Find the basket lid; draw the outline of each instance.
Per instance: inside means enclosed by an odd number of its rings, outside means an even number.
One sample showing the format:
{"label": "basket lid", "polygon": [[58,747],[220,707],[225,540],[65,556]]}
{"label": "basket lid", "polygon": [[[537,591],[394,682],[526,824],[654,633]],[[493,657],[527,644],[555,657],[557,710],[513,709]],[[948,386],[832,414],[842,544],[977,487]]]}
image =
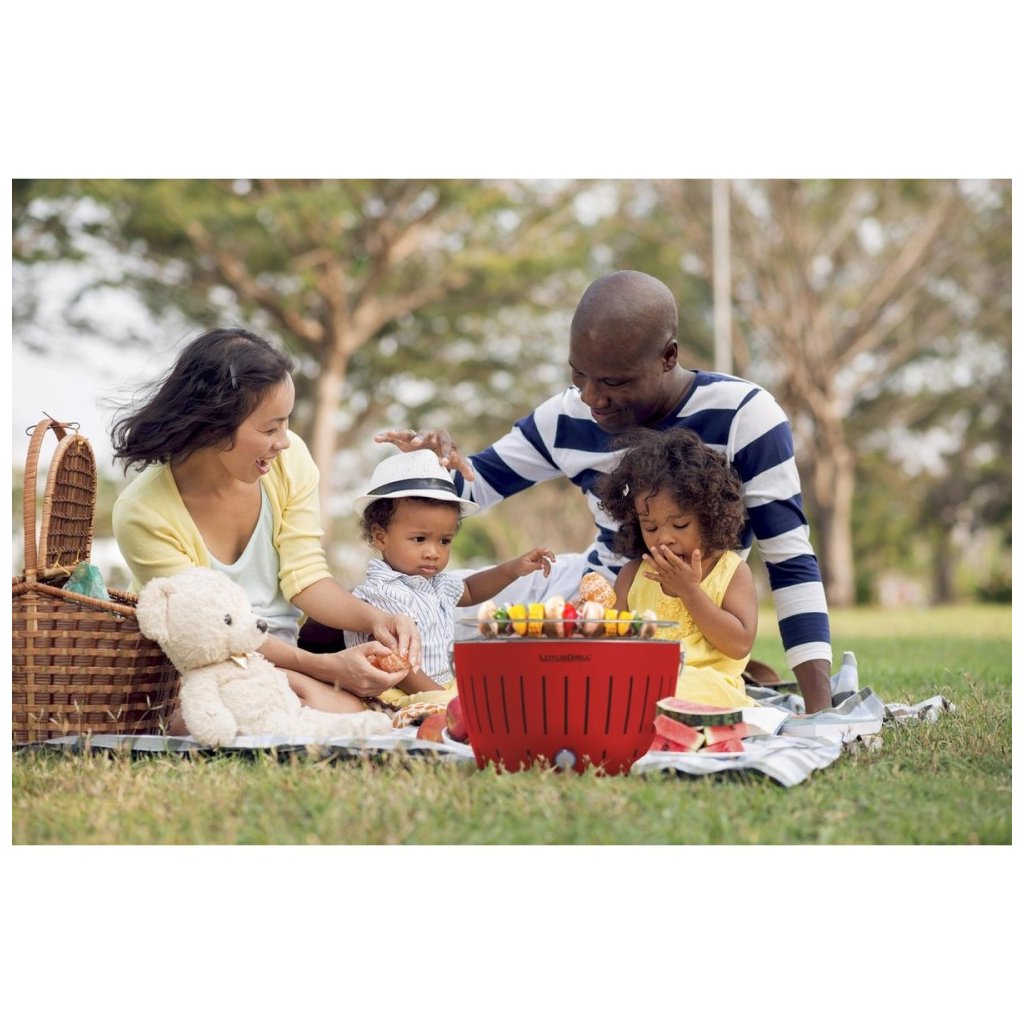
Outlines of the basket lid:
{"label": "basket lid", "polygon": [[[70,574],[78,563],[90,559],[97,488],[96,462],[91,445],[85,437],[77,433],[65,433],[62,428],[70,424],[58,424],[54,421],[45,421],[37,426],[37,433],[51,427],[60,439],[51,461],[44,495],[37,556],[32,541],[35,535],[35,464],[31,465],[31,473],[27,472],[24,496],[25,509],[26,575],[36,575],[41,579]],[[33,443],[30,461],[38,457],[38,445]]]}

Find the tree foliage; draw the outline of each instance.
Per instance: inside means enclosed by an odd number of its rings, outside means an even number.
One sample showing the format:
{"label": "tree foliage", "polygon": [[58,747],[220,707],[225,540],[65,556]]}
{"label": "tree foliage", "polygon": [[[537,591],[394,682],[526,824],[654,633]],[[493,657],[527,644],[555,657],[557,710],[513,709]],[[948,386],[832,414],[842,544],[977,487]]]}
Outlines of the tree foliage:
{"label": "tree foliage", "polygon": [[[902,427],[909,437],[952,406],[987,410],[981,418],[992,418],[992,372],[1009,376],[1009,183],[936,181],[746,181],[732,183],[731,221],[734,330],[737,370],[770,387],[792,419],[807,504],[831,602],[849,604],[855,597],[853,532],[858,459],[878,437],[889,438]],[[659,264],[673,261],[708,292],[712,284],[711,225],[708,182],[664,181],[643,184],[647,199],[627,250]],[[964,426],[946,423],[956,451],[976,449]],[[958,509],[968,497],[947,492],[947,500]],[[968,368],[979,362],[988,367],[979,381]]]}
{"label": "tree foliage", "polygon": [[[298,358],[296,428],[306,437],[322,470],[323,501],[343,540],[355,538],[347,503],[382,453],[369,438],[385,426],[447,426],[469,450],[491,442],[539,400],[564,386],[569,318],[587,281],[608,270],[632,266],[664,279],[678,299],[682,361],[691,367],[712,367],[713,250],[710,181],[291,180],[14,181],[15,339],[31,346],[37,313],[34,275],[56,260],[82,269],[82,288],[69,305],[69,321],[92,337],[111,336],[85,297],[111,290],[138,297],[155,318],[159,364],[188,331],[235,322],[281,339]],[[930,556],[935,596],[948,597],[955,534],[996,528],[1010,542],[1010,184],[1004,181],[732,181],[731,198],[732,341],[734,372],[770,387],[793,421],[808,514],[831,602],[841,605],[868,591],[867,575]],[[565,482],[534,489],[465,524],[462,545],[483,559],[507,556],[541,541],[567,551],[588,542],[591,526],[580,497]]]}
{"label": "tree foliage", "polygon": [[[87,260],[101,242],[121,256],[115,276],[98,278],[91,286],[130,288],[157,314],[174,307],[196,326],[235,321],[282,339],[298,358],[296,421],[321,468],[321,492],[326,508],[339,488],[338,454],[373,423],[431,412],[453,399],[445,384],[460,385],[469,404],[484,405],[478,392],[526,397],[502,378],[536,365],[539,351],[530,326],[520,320],[513,337],[495,338],[486,321],[511,307],[541,311],[566,300],[564,268],[580,262],[581,239],[571,203],[586,186],[580,183],[436,180],[301,180],[19,182],[15,190],[15,253],[22,262],[44,259]],[[500,355],[482,347],[484,339],[493,339]],[[354,387],[347,385],[353,363],[357,372]],[[451,368],[458,366],[460,381],[451,383]],[[540,361],[552,359],[546,347]]]}

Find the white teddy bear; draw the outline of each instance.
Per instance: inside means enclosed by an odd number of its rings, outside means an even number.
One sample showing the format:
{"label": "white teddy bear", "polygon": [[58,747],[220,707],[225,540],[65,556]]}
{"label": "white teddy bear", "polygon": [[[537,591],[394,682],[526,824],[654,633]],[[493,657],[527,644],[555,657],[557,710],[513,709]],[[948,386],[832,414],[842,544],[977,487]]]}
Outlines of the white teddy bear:
{"label": "white teddy bear", "polygon": [[223,574],[208,568],[194,567],[170,577],[153,579],[142,588],[136,605],[140,632],[157,642],[181,674],[180,697],[182,716],[191,735],[203,744],[214,746],[230,743],[238,735],[272,735],[296,740],[358,737],[392,732],[389,716],[376,711],[336,714],[305,707],[289,685],[286,674],[256,651],[264,639],[268,624],[255,614],[242,588]]}

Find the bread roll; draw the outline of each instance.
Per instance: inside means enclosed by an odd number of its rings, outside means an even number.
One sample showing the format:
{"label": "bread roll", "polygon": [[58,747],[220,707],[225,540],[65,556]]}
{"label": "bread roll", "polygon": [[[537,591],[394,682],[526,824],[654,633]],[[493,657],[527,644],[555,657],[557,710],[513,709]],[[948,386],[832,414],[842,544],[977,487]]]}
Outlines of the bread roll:
{"label": "bread roll", "polygon": [[599,603],[606,609],[611,609],[615,607],[616,599],[613,588],[603,576],[596,572],[588,572],[581,580],[579,589],[582,602],[593,601]]}

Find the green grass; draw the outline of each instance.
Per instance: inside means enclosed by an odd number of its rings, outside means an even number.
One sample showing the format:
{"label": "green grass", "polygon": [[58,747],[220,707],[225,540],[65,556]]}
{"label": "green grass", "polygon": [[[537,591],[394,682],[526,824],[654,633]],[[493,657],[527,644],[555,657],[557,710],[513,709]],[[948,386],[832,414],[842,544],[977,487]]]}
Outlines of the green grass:
{"label": "green grass", "polygon": [[[14,844],[1003,844],[1011,843],[1011,651],[1009,607],[968,606],[919,611],[855,610],[833,614],[833,643],[837,660],[844,648],[856,651],[862,679],[886,701],[914,702],[940,692],[958,706],[934,724],[885,730],[882,750],[847,756],[788,790],[763,779],[574,776],[538,770],[506,774],[422,758],[394,757],[373,761],[214,755],[193,759],[17,751],[13,758],[12,832]],[[763,615],[755,656],[782,669],[781,648],[770,615]]]}

